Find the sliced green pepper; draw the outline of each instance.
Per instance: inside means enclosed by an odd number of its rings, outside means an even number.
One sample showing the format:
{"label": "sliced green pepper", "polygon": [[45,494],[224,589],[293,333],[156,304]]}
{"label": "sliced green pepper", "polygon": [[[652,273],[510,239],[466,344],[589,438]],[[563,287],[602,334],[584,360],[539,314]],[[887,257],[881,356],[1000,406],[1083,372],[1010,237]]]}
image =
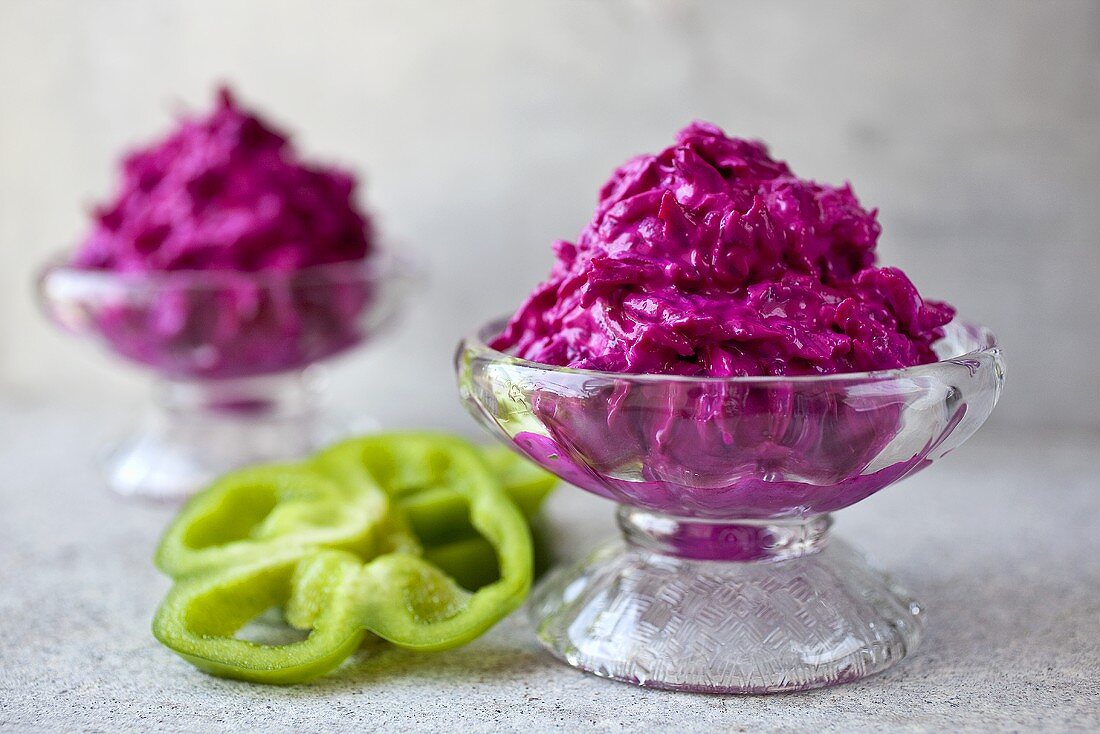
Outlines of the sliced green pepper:
{"label": "sliced green pepper", "polygon": [[[383,453],[357,466],[356,452],[363,450],[374,452],[375,446],[356,447],[352,446],[368,438],[337,445],[318,456],[315,461],[323,469],[355,484],[366,483],[369,477],[380,484],[383,490],[394,499],[408,523],[408,528],[423,547],[425,554],[468,588],[479,579],[485,584],[497,579],[495,555],[490,544],[482,539],[470,521],[468,501],[450,485],[433,483],[407,469],[418,464],[414,461],[403,461],[391,453]],[[478,452],[530,523],[558,481],[556,477],[540,469],[527,460],[503,447],[480,448]],[[434,434],[411,434],[430,439]]]}
{"label": "sliced green pepper", "polygon": [[[409,650],[440,650],[462,645],[478,636],[522,603],[532,579],[532,543],[521,507],[533,514],[555,481],[509,454],[483,453],[458,438],[432,434],[399,434],[362,438],[336,446],[305,465],[256,468],[227,476],[193,499],[168,529],[157,552],[157,566],[178,579],[154,619],[154,632],[159,640],[202,669],[218,675],[272,683],[299,683],[334,668],[356,648],[368,630]],[[267,645],[234,637],[249,620],[277,606],[291,626],[310,632],[305,639],[284,645]],[[507,475],[514,502],[495,474]]]}
{"label": "sliced green pepper", "polygon": [[529,521],[536,516],[544,501],[556,486],[559,480],[556,476],[540,468],[528,459],[503,446],[481,447],[482,455],[509,495],[518,506]]}
{"label": "sliced green pepper", "polygon": [[[475,590],[499,579],[496,556],[491,544],[478,534],[469,521],[467,504],[457,493],[446,487],[436,488],[404,496],[398,504],[418,537],[424,542],[424,557],[452,576],[464,589]],[[558,482],[557,477],[540,469],[531,462],[505,447],[484,447],[479,450],[493,472],[502,483],[506,492],[527,518],[534,543],[535,571],[536,578],[550,565],[549,552],[540,535],[535,520],[543,502]]]}
{"label": "sliced green pepper", "polygon": [[[257,682],[286,684],[304,681],[332,670],[358,648],[364,637],[358,588],[361,584],[362,563],[356,556],[340,551],[312,551],[305,555],[299,552],[288,552],[184,579],[172,588],[154,618],[153,631],[156,638],[197,667],[212,674]],[[287,620],[297,628],[310,631],[304,640],[283,645],[267,645],[233,637],[247,623],[270,608],[283,605]]]}
{"label": "sliced green pepper", "polygon": [[[496,554],[491,544],[479,535],[426,547],[423,553],[425,559],[439,568],[452,578],[464,589],[473,591],[496,581],[500,578]],[[537,575],[539,564],[536,556],[535,570]]]}
{"label": "sliced green pepper", "polygon": [[[398,494],[397,501],[407,518],[413,531],[426,544],[436,545],[476,536],[476,531],[469,522],[467,505],[464,499],[448,486],[436,486],[428,489],[411,491],[406,488]],[[480,448],[482,456],[509,496],[517,505],[529,521],[537,514],[543,502],[558,481],[556,477],[540,469],[507,448]]]}
{"label": "sliced green pepper", "polygon": [[420,557],[404,554],[389,554],[376,559],[364,568],[363,622],[371,632],[402,648],[420,651],[439,651],[461,646],[478,637],[519,605],[529,589],[531,572],[503,576],[500,580],[472,593],[462,588],[438,567]]}
{"label": "sliced green pepper", "polygon": [[[370,631],[400,646],[420,650],[441,650],[468,642],[518,606],[529,590],[533,574],[532,542],[523,516],[494,476],[484,458],[469,444],[453,437],[435,434],[401,434],[361,438],[339,444],[316,458],[316,465],[353,487],[372,482],[399,503],[424,492],[451,491],[468,509],[469,524],[490,544],[499,565],[499,578],[470,595],[440,568],[414,554],[398,553],[380,556],[365,567],[364,623]],[[421,522],[420,529],[429,528],[427,539],[418,535],[417,540],[429,546],[443,534],[434,531],[435,525]],[[418,524],[409,518],[410,530],[415,533]]]}
{"label": "sliced green pepper", "polygon": [[302,465],[258,467],[235,472],[220,479],[185,505],[166,531],[156,552],[155,563],[167,575],[179,577],[247,561],[289,548],[303,549],[320,546],[351,551],[363,557],[370,557],[387,548],[379,548],[392,514],[386,496],[368,482],[351,489]]}

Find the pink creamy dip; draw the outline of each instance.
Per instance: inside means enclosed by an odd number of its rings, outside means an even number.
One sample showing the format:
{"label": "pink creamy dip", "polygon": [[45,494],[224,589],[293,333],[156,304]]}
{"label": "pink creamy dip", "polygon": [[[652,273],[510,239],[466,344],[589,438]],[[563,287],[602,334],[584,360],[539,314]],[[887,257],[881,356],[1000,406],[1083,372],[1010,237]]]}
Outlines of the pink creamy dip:
{"label": "pink creamy dip", "polygon": [[222,89],[214,112],[207,117],[182,119],[176,131],[158,144],[129,153],[121,163],[121,178],[115,201],[97,208],[94,227],[72,260],[77,267],[129,272],[191,270],[288,271],[326,263],[362,259],[373,249],[369,223],[352,201],[356,185],[353,175],[337,169],[310,165],[300,159],[286,136],[237,105],[227,90]]}
{"label": "pink creamy dip", "polygon": [[92,230],[70,261],[77,270],[109,272],[117,286],[88,314],[96,331],[116,353],[174,378],[231,378],[293,370],[354,347],[366,337],[364,320],[377,288],[367,267],[375,250],[370,222],[354,203],[356,180],[347,172],[302,161],[286,136],[241,107],[223,89],[214,112],[205,117],[185,118],[165,140],[124,157],[116,200],[97,209]]}
{"label": "pink creamy dip", "polygon": [[923,299],[901,270],[875,266],[875,248],[881,230],[874,211],[863,209],[849,186],[833,187],[798,178],[784,162],[773,160],[763,144],[729,137],[713,125],[695,122],[678,133],[675,145],[655,155],[642,155],[623,164],[602,188],[594,217],[575,243],[559,241],[554,247],[557,258],[549,278],[535,289],[491,346],[539,363],[616,372],[712,376],[809,375],[898,368],[937,361],[932,346],[955,313],[948,304]]}

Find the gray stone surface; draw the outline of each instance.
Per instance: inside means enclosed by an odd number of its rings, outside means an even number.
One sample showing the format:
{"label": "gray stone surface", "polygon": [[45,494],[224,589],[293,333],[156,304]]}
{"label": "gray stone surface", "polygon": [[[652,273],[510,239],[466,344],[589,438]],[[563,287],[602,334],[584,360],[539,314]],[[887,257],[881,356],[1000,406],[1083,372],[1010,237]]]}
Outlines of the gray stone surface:
{"label": "gray stone surface", "polygon": [[[520,616],[514,616],[463,650],[422,656],[379,647],[364,650],[350,665],[311,685],[277,689],[205,677],[156,643],[149,633],[150,616],[167,585],[148,562],[159,531],[172,513],[169,507],[122,501],[105,492],[90,465],[96,448],[119,426],[122,417],[16,404],[0,405],[0,729],[7,731],[224,731],[416,730],[431,731],[860,731],[1099,730],[1100,726],[1100,485],[1096,474],[1100,435],[984,431],[969,445],[934,468],[839,515],[836,532],[856,542],[907,584],[928,608],[927,638],[911,658],[881,676],[834,689],[770,697],[720,697],[649,691],[585,676],[543,655]],[[611,530],[611,505],[567,489],[553,497],[548,511],[566,555],[575,554]]]}

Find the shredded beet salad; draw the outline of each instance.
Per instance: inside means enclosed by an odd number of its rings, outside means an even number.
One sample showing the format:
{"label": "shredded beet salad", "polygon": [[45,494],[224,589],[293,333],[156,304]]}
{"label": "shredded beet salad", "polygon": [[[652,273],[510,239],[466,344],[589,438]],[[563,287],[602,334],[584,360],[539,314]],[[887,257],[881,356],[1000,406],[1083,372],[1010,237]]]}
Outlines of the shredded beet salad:
{"label": "shredded beet salad", "polygon": [[863,209],[849,185],[834,187],[796,177],[785,162],[772,159],[763,143],[728,137],[716,126],[696,121],[679,132],[674,145],[657,154],[637,156],[616,170],[601,191],[593,220],[582,230],[577,242],[555,242],[556,261],[549,277],[525,301],[492,346],[540,363],[617,372],[712,376],[809,375],[897,368],[936,361],[932,346],[955,313],[949,304],[923,299],[906,275],[895,267],[877,267],[875,249],[881,230],[874,210]]}
{"label": "shredded beet salad", "polygon": [[286,136],[237,104],[227,89],[220,90],[215,111],[204,117],[184,118],[166,139],[125,156],[120,167],[120,180],[114,200],[96,209],[93,227],[72,261],[78,267],[126,272],[192,270],[291,271],[315,265],[361,259],[373,250],[370,222],[354,203],[355,179],[350,173],[334,168],[312,165],[302,161]]}
{"label": "shredded beet salad", "polygon": [[[364,318],[379,284],[367,280],[367,268],[356,269],[376,252],[371,222],[354,204],[356,181],[348,172],[303,161],[284,134],[238,105],[227,91],[221,90],[214,110],[203,117],[184,117],[164,140],[123,157],[117,197],[96,211],[91,231],[70,261],[75,268],[122,274],[125,284],[155,285],[126,291],[130,297],[102,302],[91,316],[100,335],[119,354],[175,378],[232,378],[294,370],[350,348],[365,339]],[[196,277],[146,278],[150,275],[183,272]],[[351,267],[313,270],[309,267],[350,262]]]}

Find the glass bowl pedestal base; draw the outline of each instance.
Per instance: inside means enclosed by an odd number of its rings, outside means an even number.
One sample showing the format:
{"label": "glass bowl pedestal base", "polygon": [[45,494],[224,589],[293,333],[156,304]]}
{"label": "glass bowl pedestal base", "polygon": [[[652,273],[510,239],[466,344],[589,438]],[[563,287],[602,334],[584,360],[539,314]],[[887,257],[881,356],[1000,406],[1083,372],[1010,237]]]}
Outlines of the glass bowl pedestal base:
{"label": "glass bowl pedestal base", "polygon": [[318,390],[316,377],[308,370],[271,376],[189,381],[161,380],[157,385],[155,406],[142,427],[109,451],[103,462],[109,485],[118,494],[168,500],[184,499],[220,475],[246,465],[263,462],[288,461],[308,455],[336,434],[334,427],[323,421],[318,406]]}
{"label": "glass bowl pedestal base", "polygon": [[853,681],[883,670],[898,662],[918,645],[923,621],[920,606],[843,542],[829,537],[829,515],[787,520],[703,520],[675,517],[621,505],[617,514],[624,538],[606,545],[573,566],[556,570],[535,589],[528,611],[542,645],[563,662],[596,675],[647,687],[715,693],[763,693],[803,690]]}

